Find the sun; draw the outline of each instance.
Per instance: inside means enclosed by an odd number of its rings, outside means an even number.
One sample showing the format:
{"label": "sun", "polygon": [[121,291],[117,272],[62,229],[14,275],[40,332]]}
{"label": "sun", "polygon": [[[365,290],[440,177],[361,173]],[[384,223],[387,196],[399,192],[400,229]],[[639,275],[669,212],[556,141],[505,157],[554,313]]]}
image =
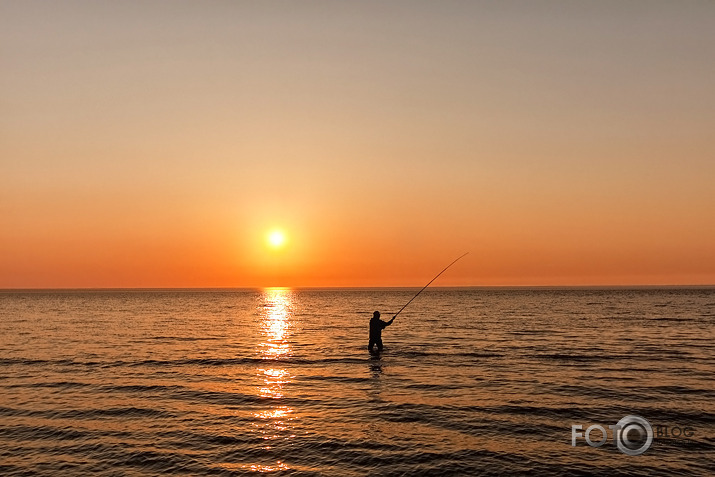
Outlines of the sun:
{"label": "sun", "polygon": [[276,229],[269,232],[267,236],[267,241],[269,246],[275,249],[282,248],[286,243],[287,239],[285,233],[280,230]]}

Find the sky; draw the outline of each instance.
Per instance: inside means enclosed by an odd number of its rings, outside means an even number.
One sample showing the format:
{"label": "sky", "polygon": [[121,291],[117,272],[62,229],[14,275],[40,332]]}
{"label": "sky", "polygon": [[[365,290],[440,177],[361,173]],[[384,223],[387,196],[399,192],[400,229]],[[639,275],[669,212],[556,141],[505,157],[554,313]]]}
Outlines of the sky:
{"label": "sky", "polygon": [[[634,285],[715,284],[715,2],[709,1],[310,1],[0,1],[0,288],[421,286],[461,253],[470,252],[434,284],[445,286]],[[273,245],[267,237],[277,230],[284,236]]]}

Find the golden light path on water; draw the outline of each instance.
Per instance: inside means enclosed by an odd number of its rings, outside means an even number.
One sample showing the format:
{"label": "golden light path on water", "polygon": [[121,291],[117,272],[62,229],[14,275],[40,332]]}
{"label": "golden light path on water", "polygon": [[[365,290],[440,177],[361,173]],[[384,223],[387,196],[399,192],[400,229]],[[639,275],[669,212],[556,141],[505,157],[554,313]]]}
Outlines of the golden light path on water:
{"label": "golden light path on water", "polygon": [[[280,359],[290,357],[292,350],[289,338],[293,327],[293,313],[294,299],[292,290],[283,288],[270,288],[263,291],[258,308],[260,319],[260,341],[255,351],[266,364],[258,367],[256,373],[259,383],[257,392],[259,396],[272,402],[268,408],[252,413],[255,420],[254,424],[262,439],[267,441],[264,449],[269,450],[273,447],[270,441],[292,439],[296,437],[291,431],[291,423],[294,419],[294,409],[281,403],[285,393],[284,388],[291,380],[292,376],[285,367],[280,366]],[[249,467],[252,472],[272,472],[290,469],[287,465],[277,460],[273,465],[253,464]]]}

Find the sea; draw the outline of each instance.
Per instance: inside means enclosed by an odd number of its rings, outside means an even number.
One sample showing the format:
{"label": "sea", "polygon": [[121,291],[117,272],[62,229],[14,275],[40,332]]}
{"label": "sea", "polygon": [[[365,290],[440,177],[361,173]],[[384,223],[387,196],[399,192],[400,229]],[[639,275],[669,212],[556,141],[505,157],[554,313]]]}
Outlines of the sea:
{"label": "sea", "polygon": [[386,321],[417,293],[417,289],[109,290],[6,290],[0,292],[0,476],[292,475],[300,476],[541,475],[713,475],[715,468],[715,287],[693,288],[427,288],[383,331],[384,351],[377,355],[368,353],[368,322],[377,309]]}

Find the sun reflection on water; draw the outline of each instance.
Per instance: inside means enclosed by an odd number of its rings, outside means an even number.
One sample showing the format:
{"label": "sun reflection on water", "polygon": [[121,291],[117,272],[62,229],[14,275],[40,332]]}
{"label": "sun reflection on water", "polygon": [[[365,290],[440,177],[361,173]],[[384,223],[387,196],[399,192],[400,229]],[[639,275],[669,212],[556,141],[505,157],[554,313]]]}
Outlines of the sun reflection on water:
{"label": "sun reflection on water", "polygon": [[263,338],[260,344],[260,354],[263,359],[275,359],[289,356],[291,352],[290,342],[288,340],[291,323],[293,303],[293,294],[291,290],[280,288],[272,288],[264,291],[262,298],[262,303],[260,311],[262,319],[261,326],[261,330]]}
{"label": "sun reflection on water", "polygon": [[[261,320],[260,325],[261,338],[255,352],[266,363],[256,368],[257,388],[257,396],[266,399],[266,408],[251,413],[254,419],[253,425],[262,440],[268,441],[265,450],[271,450],[271,441],[292,439],[296,437],[293,431],[294,409],[282,403],[286,393],[286,387],[292,380],[291,373],[281,363],[292,354],[290,337],[294,324],[293,320],[294,294],[290,289],[278,288],[264,289],[258,309]],[[251,464],[251,470],[255,472],[273,472],[291,468],[284,462],[278,461],[271,465]]]}
{"label": "sun reflection on water", "polygon": [[266,473],[267,472],[275,472],[283,470],[289,470],[290,468],[285,464],[280,461],[276,461],[278,462],[274,465],[260,465],[254,464],[250,466],[250,470],[254,472]]}
{"label": "sun reflection on water", "polygon": [[268,369],[259,369],[259,372],[262,372],[263,385],[259,391],[261,397],[278,399],[283,397],[283,385],[288,382],[289,374],[285,369],[275,369],[272,368]]}

